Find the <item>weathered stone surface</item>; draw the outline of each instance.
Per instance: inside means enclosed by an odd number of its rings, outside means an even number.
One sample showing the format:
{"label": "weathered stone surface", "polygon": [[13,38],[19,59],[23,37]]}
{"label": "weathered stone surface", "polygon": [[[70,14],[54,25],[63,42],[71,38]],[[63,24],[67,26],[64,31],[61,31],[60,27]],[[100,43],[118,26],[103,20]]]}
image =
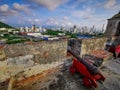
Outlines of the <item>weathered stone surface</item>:
{"label": "weathered stone surface", "polygon": [[4,51],[3,47],[0,47],[0,61],[2,61],[6,59],[5,51]]}
{"label": "weathered stone surface", "polygon": [[[39,42],[33,43],[29,45],[30,44],[19,44],[7,45],[3,48],[6,55],[7,59],[3,61],[0,61],[0,82],[4,81],[12,76],[17,75],[22,72],[21,76],[28,77],[32,75],[35,75],[40,73],[44,71],[57,66],[61,64],[66,57],[67,47],[67,40],[59,40],[61,41]],[[18,77],[17,79],[21,78],[22,77]]]}
{"label": "weathered stone surface", "polygon": [[120,35],[120,18],[110,18],[112,19],[108,19],[108,22],[105,34],[108,36]]}
{"label": "weathered stone surface", "polygon": [[[66,65],[62,70],[58,69],[55,69],[54,72],[50,71],[47,74],[43,71],[49,70],[55,68],[64,64],[63,62],[66,55],[67,49],[67,41],[65,40],[59,40],[61,41],[39,42],[33,43],[29,45],[30,44],[24,44],[6,45],[4,48],[7,59],[4,61],[0,61],[0,82],[4,81],[12,76],[17,76],[17,80],[24,84],[26,80],[30,79],[28,78],[30,77],[34,77],[30,82],[28,81],[28,84],[25,86],[21,86],[16,89],[21,90],[41,90],[39,89],[52,90],[88,90],[88,88],[85,88],[82,84],[82,78],[79,79],[79,76],[72,76],[69,72],[69,64],[72,62],[66,62],[67,67]],[[101,38],[97,39],[86,39],[82,41],[83,46],[80,48],[82,52],[81,52],[82,54],[90,52],[93,50],[100,49],[104,49],[106,40],[106,38]],[[45,77],[42,80],[38,78],[36,78],[37,74],[39,77],[39,74],[41,74]],[[102,89],[102,88],[99,90],[109,90],[107,89]],[[58,70],[58,72],[55,71]],[[49,74],[50,72],[52,73],[50,74]],[[42,85],[41,83],[42,81]],[[31,56],[28,56],[29,55]],[[34,86],[36,87],[33,87]]]}
{"label": "weathered stone surface", "polygon": [[[119,90],[120,88],[120,75],[119,73],[114,73],[114,70],[109,69],[108,65],[106,64],[112,64],[112,60],[111,62],[105,62],[107,63],[103,65],[100,69],[102,70],[102,74],[106,77],[106,80],[103,82],[97,82],[98,86],[97,88],[88,88],[84,86],[83,82],[83,78],[81,74],[80,73],[70,74],[69,71],[69,67],[72,65],[67,63],[71,63],[71,60],[66,60],[66,61],[63,67],[61,68],[53,68],[52,70],[46,71],[44,73],[39,76],[38,74],[38,76],[34,76],[27,81],[27,78],[25,83],[24,81],[24,84],[20,83],[19,82],[20,87],[16,87],[15,90],[30,90],[28,89],[33,90]],[[118,72],[120,71],[120,68],[119,70]]]}
{"label": "weathered stone surface", "polygon": [[[67,42],[66,40],[62,40],[60,41],[56,41],[52,42],[54,41],[50,42],[52,41],[44,42],[37,42],[30,45],[28,44],[20,44],[6,45],[4,48],[5,54],[6,52],[6,57],[9,58],[14,57],[27,55],[28,54],[35,55],[35,59],[34,57],[35,60],[43,61],[45,60],[49,62],[49,61],[51,62],[53,60],[58,60],[62,58],[66,58],[65,57],[67,50]],[[39,62],[42,63],[44,62]]]}
{"label": "weathered stone surface", "polygon": [[107,38],[105,37],[101,38],[97,38],[83,39],[82,41],[81,48],[81,52],[80,56],[84,55],[85,54],[89,54],[90,52],[100,49],[98,50],[103,49],[101,50],[105,49],[106,41],[107,43]]}
{"label": "weathered stone surface", "polygon": [[107,44],[114,45],[116,45],[120,43],[120,36],[110,36],[109,38],[108,36],[107,43]]}

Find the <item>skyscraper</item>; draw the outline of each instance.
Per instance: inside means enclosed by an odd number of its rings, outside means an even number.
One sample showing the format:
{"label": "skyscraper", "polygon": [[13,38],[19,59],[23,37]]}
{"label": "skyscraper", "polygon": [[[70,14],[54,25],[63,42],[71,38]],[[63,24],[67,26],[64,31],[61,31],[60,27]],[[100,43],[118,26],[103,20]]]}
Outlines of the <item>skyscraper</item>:
{"label": "skyscraper", "polygon": [[36,26],[34,24],[32,27],[33,32],[37,31],[36,30]]}

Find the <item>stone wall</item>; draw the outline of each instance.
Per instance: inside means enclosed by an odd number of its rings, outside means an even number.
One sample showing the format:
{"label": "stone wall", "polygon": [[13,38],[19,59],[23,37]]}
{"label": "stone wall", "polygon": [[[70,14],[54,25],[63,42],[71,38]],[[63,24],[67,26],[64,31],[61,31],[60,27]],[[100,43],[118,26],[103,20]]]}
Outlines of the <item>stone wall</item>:
{"label": "stone wall", "polygon": [[[6,79],[16,75],[20,76],[20,77],[16,79],[21,79],[21,76],[26,77],[30,77],[30,76],[38,74],[44,71],[45,70],[51,69],[51,68],[59,66],[63,61],[66,57],[67,47],[67,40],[60,40],[58,41],[52,41],[36,42],[28,44],[20,44],[6,45],[0,50],[3,50],[5,54],[4,54],[6,58],[2,58],[5,60],[0,61],[0,82],[5,81]],[[3,55],[3,52],[2,53]]]}
{"label": "stone wall", "polygon": [[120,32],[116,29],[118,29],[118,26],[120,22],[120,19],[108,19],[108,22],[105,34],[108,36],[119,35],[120,35]]}
{"label": "stone wall", "polygon": [[91,52],[95,50],[101,49],[101,50],[105,49],[107,41],[108,38],[106,37],[102,37],[104,38],[95,38],[81,39],[72,39],[68,41],[68,45],[70,49],[71,48],[73,51],[74,49],[74,52],[78,53],[81,57],[85,54],[89,54]]}
{"label": "stone wall", "polygon": [[120,43],[120,36],[109,36],[107,40],[108,45],[109,44],[116,45]]}
{"label": "stone wall", "polygon": [[82,58],[82,55],[87,54],[88,54],[93,51],[95,50],[102,49],[102,50],[105,49],[106,41],[107,43],[107,38],[105,37],[101,38],[97,38],[83,39],[82,42],[81,47],[81,51],[80,55]]}
{"label": "stone wall", "polygon": [[1,46],[0,49],[0,61],[1,61],[5,60],[6,56],[3,48],[5,46]]}
{"label": "stone wall", "polygon": [[57,60],[65,57],[67,48],[67,41],[65,40],[61,40],[59,41],[51,41],[43,42],[39,42],[28,44],[16,44],[3,46],[5,47],[3,48],[6,55],[6,58],[11,58],[21,56],[27,55],[31,54],[34,55],[34,60],[40,61],[38,62],[41,63],[46,63],[42,61],[46,60],[48,62],[52,60],[57,59]]}
{"label": "stone wall", "polygon": [[[3,49],[2,54],[4,50],[4,52],[5,58],[2,58],[5,60],[0,61],[0,82],[2,82],[11,77],[11,76],[15,76],[16,79],[16,76],[18,81],[26,79],[32,76],[38,75],[44,71],[48,70],[49,72],[49,69],[55,68],[58,66],[64,65],[63,64],[65,57],[66,59],[67,45],[67,40],[60,40],[58,41],[53,41],[37,42],[26,44],[28,43],[22,44],[16,44],[10,45],[6,45],[1,49],[2,51]],[[104,49],[105,47],[106,41],[107,43],[107,38],[105,37],[101,38],[96,38],[86,39],[78,40],[79,43],[80,43],[78,47],[77,47],[73,45],[78,51],[79,48],[80,52],[80,55],[87,54],[92,51],[98,49]],[[69,61],[67,64],[70,63]],[[78,43],[76,44],[77,46],[78,44]],[[51,77],[53,77],[52,74]],[[32,83],[34,81],[33,79]],[[75,41],[77,41],[76,39]]]}

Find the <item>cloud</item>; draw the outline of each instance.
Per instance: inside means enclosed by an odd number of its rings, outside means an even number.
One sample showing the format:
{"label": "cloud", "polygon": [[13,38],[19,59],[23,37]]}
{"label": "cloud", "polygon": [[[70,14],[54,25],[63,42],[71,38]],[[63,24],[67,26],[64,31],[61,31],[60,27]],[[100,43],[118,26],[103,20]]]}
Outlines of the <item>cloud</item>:
{"label": "cloud", "polygon": [[75,17],[85,19],[89,19],[93,17],[94,15],[93,16],[94,10],[94,9],[87,8],[83,10],[76,10],[72,12],[72,15]]}
{"label": "cloud", "polygon": [[45,23],[47,25],[54,26],[52,25],[56,26],[54,25],[58,26],[59,24],[57,19],[55,18],[50,18],[46,20]]}
{"label": "cloud", "polygon": [[105,8],[109,9],[116,5],[116,0],[107,0],[107,1],[104,6]]}
{"label": "cloud", "polygon": [[[100,15],[95,15],[94,18],[85,19],[75,20],[75,22],[70,20],[67,16],[65,16],[61,18],[57,18],[53,17],[55,18],[50,18],[45,21],[44,24],[45,25],[51,26],[55,26],[60,27],[58,26],[63,27],[73,27],[73,25],[77,25],[77,27],[81,27],[86,26],[90,28],[93,26],[95,26],[96,30],[102,30],[102,27],[104,23],[105,25],[107,21],[105,17],[102,17],[105,15],[102,15],[98,16]],[[104,27],[105,29],[106,24]]]}
{"label": "cloud", "polygon": [[31,1],[41,6],[43,6],[50,10],[54,10],[55,9],[61,5],[67,2],[69,0],[28,0]]}
{"label": "cloud", "polygon": [[83,27],[84,26],[90,27],[95,26],[96,29],[98,30],[102,30],[103,24],[106,24],[107,20],[105,18],[101,18],[95,17],[96,18],[92,19],[81,21]]}
{"label": "cloud", "polygon": [[13,16],[18,15],[22,12],[28,13],[30,11],[29,6],[29,5],[22,4],[14,3],[13,4],[11,7],[7,4],[4,4],[0,6],[0,16],[4,17],[9,16]]}
{"label": "cloud", "polygon": [[64,27],[69,26],[69,28],[72,24],[69,18],[70,17],[65,16],[61,19],[60,24],[60,25]]}
{"label": "cloud", "polygon": [[27,5],[21,4],[21,5],[18,3],[13,3],[13,8],[18,11],[23,11],[27,13],[29,12],[29,7],[28,9],[29,5]]}
{"label": "cloud", "polygon": [[35,18],[33,19],[29,18],[27,21],[28,23],[33,24],[40,24],[41,23],[39,18]]}
{"label": "cloud", "polygon": [[65,16],[61,18],[51,18],[47,19],[44,23],[45,25],[54,26],[58,26],[67,27],[72,25],[72,23],[70,22],[68,17]]}
{"label": "cloud", "polygon": [[4,18],[0,18],[0,21],[4,22],[8,21]]}
{"label": "cloud", "polygon": [[5,12],[8,11],[9,7],[7,4],[2,5],[0,6],[0,10],[1,12]]}
{"label": "cloud", "polygon": [[80,2],[85,2],[87,0],[76,0]]}
{"label": "cloud", "polygon": [[69,17],[65,16],[61,19],[68,21],[69,19]]}
{"label": "cloud", "polygon": [[[89,2],[86,0],[74,0],[74,2],[71,0],[69,0],[69,4],[67,5],[68,4],[64,5],[64,8],[69,9],[76,9],[74,8],[81,6],[79,5],[86,1]],[[72,2],[71,3],[71,1],[72,1]]]}
{"label": "cloud", "polygon": [[0,16],[12,16],[17,14],[17,11],[14,10],[10,8],[7,4],[4,4],[0,6]]}

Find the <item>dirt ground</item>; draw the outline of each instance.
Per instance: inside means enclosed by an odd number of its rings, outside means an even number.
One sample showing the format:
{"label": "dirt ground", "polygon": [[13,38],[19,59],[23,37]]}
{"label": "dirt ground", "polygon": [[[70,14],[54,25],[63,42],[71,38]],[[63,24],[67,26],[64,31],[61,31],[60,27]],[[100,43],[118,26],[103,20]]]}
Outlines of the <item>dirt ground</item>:
{"label": "dirt ground", "polygon": [[69,61],[66,61],[63,68],[58,71],[56,71],[52,73],[52,70],[50,74],[46,74],[47,76],[41,79],[36,81],[37,82],[33,82],[30,86],[25,86],[21,88],[17,89],[18,90],[120,90],[120,58],[118,59],[110,60],[105,62],[100,68],[102,72],[102,73],[105,77],[107,79],[103,82],[97,82],[98,84],[98,88],[87,88],[83,85],[83,81],[82,76],[78,73],[73,74],[75,75],[71,75],[69,71],[69,67],[71,66],[71,62],[70,64]]}

